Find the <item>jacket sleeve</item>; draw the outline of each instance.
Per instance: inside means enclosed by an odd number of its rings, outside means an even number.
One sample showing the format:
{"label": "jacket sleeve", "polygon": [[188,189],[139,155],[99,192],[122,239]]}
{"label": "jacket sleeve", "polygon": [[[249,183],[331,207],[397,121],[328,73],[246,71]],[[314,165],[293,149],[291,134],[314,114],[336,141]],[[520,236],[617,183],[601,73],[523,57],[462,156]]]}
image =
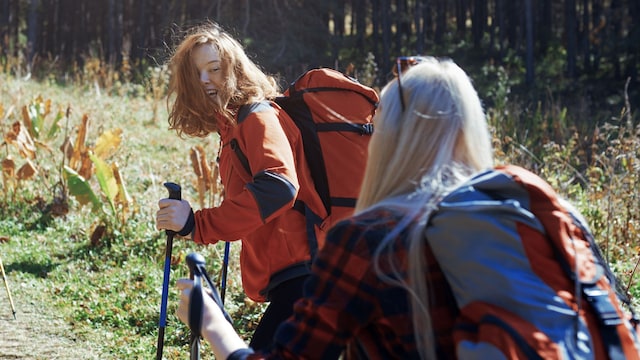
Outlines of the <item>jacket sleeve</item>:
{"label": "jacket sleeve", "polygon": [[[195,229],[194,240],[198,243],[213,243],[219,240],[234,240],[242,238],[292,208],[299,189],[294,156],[288,135],[291,136],[283,126],[273,109],[251,113],[245,118],[235,131],[234,136],[247,159],[252,174],[249,182],[244,183],[239,175],[231,175],[229,181],[242,182],[242,184],[227,184],[229,188],[242,190],[229,192],[226,188],[225,198],[219,207],[199,210],[195,214]],[[236,167],[235,172],[246,171]],[[231,157],[237,155],[232,153]]]}

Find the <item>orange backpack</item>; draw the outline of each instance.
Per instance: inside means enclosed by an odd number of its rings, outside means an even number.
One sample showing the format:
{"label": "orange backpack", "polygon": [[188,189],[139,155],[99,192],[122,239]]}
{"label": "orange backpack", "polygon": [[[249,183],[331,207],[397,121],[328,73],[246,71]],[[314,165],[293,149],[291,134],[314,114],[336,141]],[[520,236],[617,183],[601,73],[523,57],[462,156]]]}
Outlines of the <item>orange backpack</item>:
{"label": "orange backpack", "polygon": [[[378,104],[379,96],[375,90],[340,72],[329,68],[319,68],[306,71],[294,81],[290,85],[282,97],[275,98],[275,102],[290,116],[301,132],[305,155],[316,190],[323,202],[325,209],[303,209],[300,203],[295,207],[304,212],[309,224],[329,228],[338,221],[352,214],[360,189],[368,154],[368,146],[373,130],[372,119]],[[239,122],[250,113],[255,106],[248,105],[241,108],[238,116]],[[247,171],[249,166],[239,147],[235,145],[234,150]],[[328,216],[323,219],[316,215],[327,212]],[[314,255],[318,247],[312,244],[311,251]],[[309,236],[315,238],[315,234],[309,226]]]}
{"label": "orange backpack", "polygon": [[567,359],[640,359],[640,341],[637,336],[638,321],[628,296],[610,268],[582,217],[571,205],[561,199],[547,182],[529,171],[517,166],[502,166],[476,176],[445,197],[431,218],[426,231],[426,238],[454,294],[459,311],[453,334],[457,356],[461,358],[562,360]]}

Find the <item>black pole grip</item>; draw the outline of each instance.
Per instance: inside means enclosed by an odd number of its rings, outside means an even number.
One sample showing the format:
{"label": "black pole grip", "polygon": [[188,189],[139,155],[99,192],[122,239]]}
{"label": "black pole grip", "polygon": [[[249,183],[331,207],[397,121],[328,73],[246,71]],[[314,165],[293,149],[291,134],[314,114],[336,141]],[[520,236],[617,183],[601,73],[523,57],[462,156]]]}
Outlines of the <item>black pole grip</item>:
{"label": "black pole grip", "polygon": [[199,272],[200,267],[204,267],[205,265],[205,260],[203,256],[201,254],[197,253],[189,253],[186,258],[186,262],[190,271],[190,274],[200,273]]}
{"label": "black pole grip", "polygon": [[[181,189],[180,185],[177,184],[172,182],[165,182],[164,185],[167,189],[169,193],[169,199],[180,200],[181,200]],[[167,230],[164,232],[168,235],[174,236],[177,233],[171,230]],[[167,248],[167,253],[170,254],[170,250],[171,249]]]}
{"label": "black pole grip", "polygon": [[172,182],[165,182],[164,185],[167,189],[169,192],[169,199],[181,200],[181,189],[180,185],[177,184]]}
{"label": "black pole grip", "polygon": [[205,261],[204,257],[198,253],[189,253],[186,258],[186,262],[192,275],[199,276],[205,280],[211,291],[210,296],[222,311],[225,318],[229,323],[234,324],[228,313],[225,311],[223,303],[217,290],[213,282],[206,272]]}

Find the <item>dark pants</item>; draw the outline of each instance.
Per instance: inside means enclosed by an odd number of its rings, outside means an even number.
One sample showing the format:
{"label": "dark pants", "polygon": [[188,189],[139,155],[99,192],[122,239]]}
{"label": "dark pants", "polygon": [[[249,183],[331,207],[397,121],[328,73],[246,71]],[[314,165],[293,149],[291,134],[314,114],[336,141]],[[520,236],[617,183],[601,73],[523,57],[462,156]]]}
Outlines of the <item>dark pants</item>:
{"label": "dark pants", "polygon": [[257,351],[269,349],[273,343],[273,338],[276,330],[280,323],[284,322],[293,312],[293,305],[302,295],[303,283],[309,276],[302,276],[284,282],[269,292],[270,302],[261,319],[253,335],[249,346]]}

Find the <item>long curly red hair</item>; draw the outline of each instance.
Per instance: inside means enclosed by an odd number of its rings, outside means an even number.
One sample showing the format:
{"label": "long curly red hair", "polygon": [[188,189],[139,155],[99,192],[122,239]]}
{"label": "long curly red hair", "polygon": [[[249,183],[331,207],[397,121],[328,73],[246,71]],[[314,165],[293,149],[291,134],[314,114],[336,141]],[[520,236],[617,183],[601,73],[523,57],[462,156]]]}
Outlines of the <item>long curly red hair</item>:
{"label": "long curly red hair", "polygon": [[[263,72],[247,55],[241,44],[215,23],[208,22],[189,29],[183,39],[177,46],[169,61],[170,78],[167,101],[170,129],[175,130],[180,136],[185,135],[197,137],[204,137],[218,130],[220,120],[235,126],[235,110],[242,105],[274,98],[280,94],[280,90],[274,77]],[[219,53],[222,73],[226,81],[218,91],[217,102],[208,95],[201,83],[197,69],[192,58],[192,51],[199,46],[213,46]]]}

